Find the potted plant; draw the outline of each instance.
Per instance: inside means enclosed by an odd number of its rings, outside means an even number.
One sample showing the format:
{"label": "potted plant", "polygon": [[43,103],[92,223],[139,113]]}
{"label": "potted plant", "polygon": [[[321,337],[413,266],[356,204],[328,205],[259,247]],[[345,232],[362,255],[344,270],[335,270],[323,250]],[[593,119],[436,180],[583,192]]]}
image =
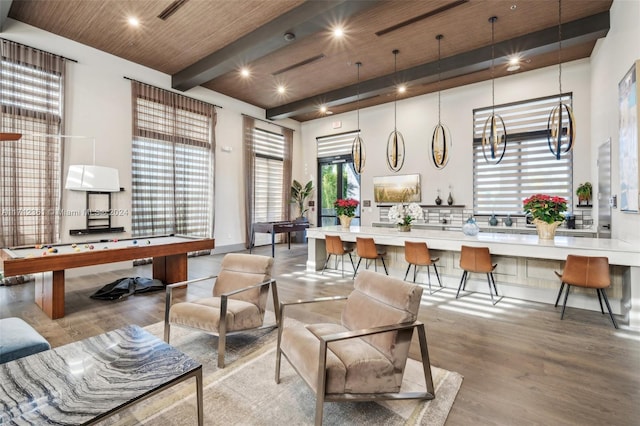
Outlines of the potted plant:
{"label": "potted plant", "polygon": [[578,197],[578,202],[579,204],[583,204],[583,202],[588,205],[590,203],[592,196],[592,185],[589,181],[579,185],[576,191],[576,193]]}
{"label": "potted plant", "polygon": [[359,201],[352,198],[346,199],[337,199],[334,203],[334,207],[337,215],[340,221],[342,228],[349,229],[351,221],[355,214],[356,209],[359,204]]}
{"label": "potted plant", "polygon": [[312,180],[308,182],[303,186],[301,183],[294,179],[291,188],[291,202],[296,204],[298,211],[297,221],[302,221],[306,220],[305,213],[309,210],[305,205],[306,200],[310,197],[314,189]]}
{"label": "potted plant", "polygon": [[563,197],[544,195],[546,194],[536,194],[523,201],[523,207],[524,211],[533,217],[533,222],[536,226],[539,238],[544,239],[553,239],[555,235],[555,230],[564,220],[563,212],[567,211],[567,200]]}

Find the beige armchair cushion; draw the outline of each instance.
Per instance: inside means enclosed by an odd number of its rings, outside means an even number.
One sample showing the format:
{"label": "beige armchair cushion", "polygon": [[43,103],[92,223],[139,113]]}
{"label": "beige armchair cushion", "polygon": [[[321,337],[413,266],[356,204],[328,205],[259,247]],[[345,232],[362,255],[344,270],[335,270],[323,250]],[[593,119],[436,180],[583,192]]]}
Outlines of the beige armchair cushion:
{"label": "beige armchair cushion", "polygon": [[[212,292],[213,297],[199,299],[195,301],[176,303],[171,306],[169,313],[169,320],[171,324],[187,326],[215,333],[219,330],[220,320],[221,295],[225,293],[265,282],[271,279],[271,268],[273,264],[273,258],[262,256],[230,253],[225,255]],[[268,285],[246,291],[229,296],[227,303],[226,331],[229,332],[261,327],[263,323],[269,289]]]}
{"label": "beige armchair cushion", "polygon": [[[203,298],[191,302],[177,303],[171,307],[169,319],[172,324],[185,326],[199,329],[211,332],[216,332],[219,330],[220,318],[220,298]],[[252,303],[244,301],[229,299],[227,307],[226,324],[226,329],[228,332],[260,327],[263,322],[263,315],[259,307]]]}
{"label": "beige armchair cushion", "polygon": [[[317,392],[317,386],[320,342],[316,335],[323,336],[341,332],[416,321],[423,288],[387,276],[369,271],[364,271],[356,277],[354,285],[355,289],[348,298],[342,317],[342,324],[321,324],[309,325],[304,328],[285,327],[282,331],[281,350],[309,385]],[[411,337],[411,330],[402,333],[394,332],[329,343],[327,355],[327,371],[326,394],[353,393],[370,393],[399,392],[402,379],[402,375],[408,354]]]}

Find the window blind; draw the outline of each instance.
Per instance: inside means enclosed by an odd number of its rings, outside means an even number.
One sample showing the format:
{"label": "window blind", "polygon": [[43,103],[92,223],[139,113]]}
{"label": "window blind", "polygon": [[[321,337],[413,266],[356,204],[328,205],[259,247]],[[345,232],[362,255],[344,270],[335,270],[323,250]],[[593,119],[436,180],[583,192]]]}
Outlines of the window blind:
{"label": "window blind", "polygon": [[285,139],[283,135],[255,127],[254,132],[255,150],[254,179],[254,215],[253,222],[279,221],[285,219],[285,212],[283,211],[284,159]]}
{"label": "window blind", "polygon": [[[548,147],[547,134],[548,119],[551,111],[559,102],[559,95],[543,98],[503,105],[495,106],[495,113],[502,116],[508,133],[507,149],[502,161],[496,165],[487,163],[484,157],[481,143],[483,127],[486,120],[492,113],[492,107],[483,108],[474,110],[473,174],[474,178],[474,214],[523,214],[522,201],[533,194],[540,193],[565,197],[571,204],[572,196],[572,152],[562,154],[561,160],[556,160]],[[562,94],[562,102],[572,105],[572,94]],[[565,128],[568,122],[565,117],[563,124]]]}
{"label": "window blind", "polygon": [[317,158],[338,157],[351,156],[352,150],[352,145],[355,138],[358,134],[358,131],[352,131],[339,134],[319,137],[317,139]]}
{"label": "window blind", "polygon": [[196,111],[185,103],[175,102],[174,96],[181,97],[171,93],[164,103],[161,98],[136,97],[134,108],[134,131],[132,147],[132,224],[134,236],[171,234],[175,233],[206,237],[212,235],[212,210],[211,206],[212,186],[212,119],[213,107],[203,107],[203,112]]}
{"label": "window blind", "polygon": [[2,210],[0,217],[0,247],[58,242],[60,222],[61,155],[64,131],[63,108],[65,60],[49,53],[5,40],[0,40],[0,104],[1,110],[0,131],[22,133],[22,138],[17,141],[7,141],[0,143],[0,203]]}

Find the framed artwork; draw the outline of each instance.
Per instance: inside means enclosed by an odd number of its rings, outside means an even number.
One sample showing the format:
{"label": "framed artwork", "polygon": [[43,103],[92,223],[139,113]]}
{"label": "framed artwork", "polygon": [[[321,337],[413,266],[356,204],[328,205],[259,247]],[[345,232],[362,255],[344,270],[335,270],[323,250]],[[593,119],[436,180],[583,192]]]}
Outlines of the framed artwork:
{"label": "framed artwork", "polygon": [[640,67],[640,60],[635,63],[619,83],[619,153],[620,193],[619,205],[621,211],[638,213],[639,209],[640,197],[640,178],[638,169],[639,163],[639,147],[638,140],[639,126],[638,107],[637,103],[638,93],[637,74]]}
{"label": "framed artwork", "polygon": [[410,175],[399,175],[376,177],[373,178],[374,192],[374,199],[376,203],[398,203],[421,202],[421,195],[420,174],[412,174]]}

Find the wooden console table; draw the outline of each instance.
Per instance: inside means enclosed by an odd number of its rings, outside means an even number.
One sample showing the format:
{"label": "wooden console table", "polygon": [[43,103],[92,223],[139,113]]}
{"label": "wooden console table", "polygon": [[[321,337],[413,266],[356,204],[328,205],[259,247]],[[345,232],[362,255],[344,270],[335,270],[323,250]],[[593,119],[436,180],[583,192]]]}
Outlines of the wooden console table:
{"label": "wooden console table", "polygon": [[290,249],[290,238],[291,240],[290,232],[303,231],[310,227],[308,222],[282,221],[278,222],[258,222],[252,224],[251,235],[250,254],[255,242],[255,233],[267,233],[271,234],[271,241],[272,257],[275,257],[275,235],[279,233],[287,233],[288,248]]}

